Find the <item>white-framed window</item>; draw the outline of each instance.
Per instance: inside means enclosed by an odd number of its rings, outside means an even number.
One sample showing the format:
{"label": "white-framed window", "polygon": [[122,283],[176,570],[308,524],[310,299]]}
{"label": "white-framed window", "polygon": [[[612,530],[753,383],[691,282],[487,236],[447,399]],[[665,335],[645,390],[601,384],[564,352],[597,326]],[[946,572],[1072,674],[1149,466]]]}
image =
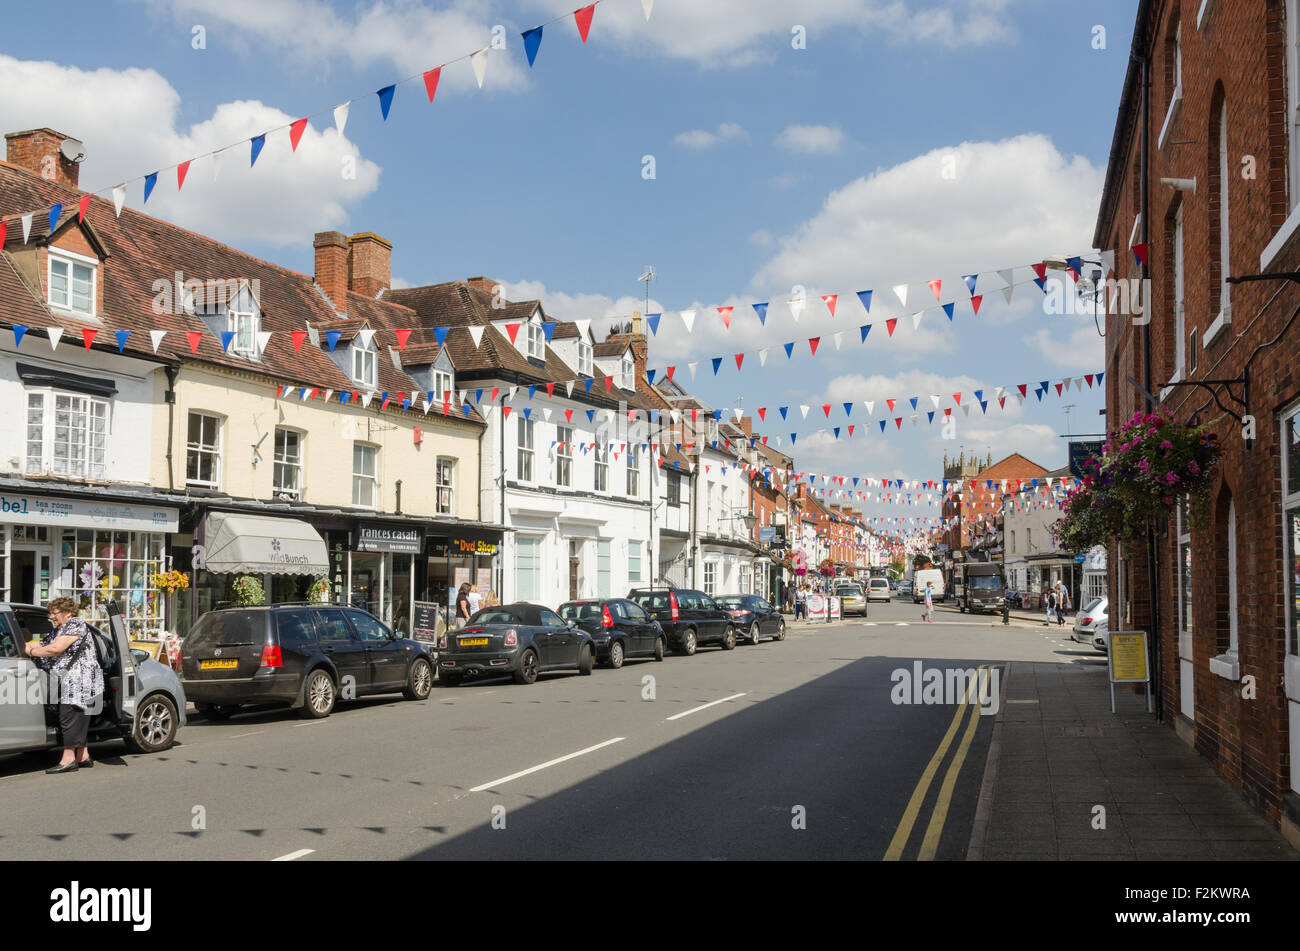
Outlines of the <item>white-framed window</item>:
{"label": "white-framed window", "polygon": [[259,322],[257,313],[253,311],[241,311],[233,309],[227,309],[227,330],[234,334],[229,349],[231,353],[248,357],[257,357],[257,334]]}
{"label": "white-framed window", "polygon": [[377,508],[378,484],[377,467],[379,450],[377,446],[354,442],[353,455],[353,480],[352,505],[362,508]]}
{"label": "white-framed window", "polygon": [[627,495],[632,498],[639,498],[639,478],[640,472],[636,454],[629,448],[626,454],[626,466],[627,470],[626,483]]}
{"label": "white-framed window", "polygon": [[611,563],[611,543],[609,539],[597,539],[597,597],[606,598],[611,595],[612,576]]}
{"label": "white-framed window", "polygon": [[628,541],[628,583],[638,583],[642,581],[642,561],[643,543],[639,541]]}
{"label": "white-framed window", "polygon": [[748,594],[752,593],[751,586],[751,566],[747,563],[742,562],[738,567],[738,589],[740,594]]}
{"label": "white-framed window", "polygon": [[50,473],[85,478],[102,478],[105,474],[106,445],[110,420],[109,403],[86,395],[48,390],[32,390],[27,392],[26,448],[26,472],[30,474]]}
{"label": "white-framed window", "polygon": [[1220,270],[1220,318],[1230,319],[1230,285],[1227,279],[1231,274],[1230,265],[1229,187],[1230,171],[1227,132],[1228,117],[1225,94],[1218,119],[1219,135],[1218,149],[1219,169],[1219,248]]}
{"label": "white-framed window", "polygon": [[219,488],[221,468],[221,417],[207,413],[192,411],[188,414],[186,476],[186,485],[215,489]]}
{"label": "white-framed window", "polygon": [[51,248],[48,253],[48,276],[49,302],[51,306],[73,313],[93,316],[96,312],[96,295],[97,259],[62,250]]}
{"label": "white-framed window", "polygon": [[633,357],[630,353],[625,352],[622,358],[621,365],[620,388],[631,391],[635,389],[635,362]]}
{"label": "white-framed window", "polygon": [[287,496],[293,499],[300,499],[303,485],[303,470],[302,433],[289,428],[277,427],[275,431],[273,478],[273,494]]}
{"label": "white-framed window", "polygon": [[520,481],[529,482],[533,481],[534,443],[534,422],[519,415],[517,424],[518,438],[517,471],[517,477]]}
{"label": "white-framed window", "polygon": [[540,322],[531,319],[525,324],[526,340],[526,356],[541,360],[545,359],[545,334]]}
{"label": "white-framed window", "polygon": [[594,490],[598,492],[608,492],[609,458],[608,445],[597,441],[593,450],[594,462]]}
{"label": "white-framed window", "polygon": [[515,543],[516,548],[515,571],[515,598],[521,601],[531,601],[538,599],[541,586],[541,538],[526,536],[516,536]]}
{"label": "white-framed window", "polygon": [[454,515],[454,488],[455,458],[439,456],[436,463],[436,506],[437,514],[446,515]]}
{"label": "white-framed window", "polygon": [[453,398],[454,388],[454,381],[452,373],[448,371],[435,369],[433,373],[433,386],[436,403],[444,403]]}
{"label": "white-framed window", "polygon": [[574,435],[574,431],[571,427],[559,426],[557,430],[556,475],[556,485],[563,487],[572,487],[572,451]]}
{"label": "white-framed window", "polygon": [[579,339],[577,347],[578,363],[578,371],[580,375],[589,377],[593,375],[593,348],[591,344],[583,339]]}
{"label": "white-framed window", "polygon": [[710,561],[706,561],[703,566],[704,586],[704,593],[712,598],[715,595],[717,566],[716,562]]}
{"label": "white-framed window", "polygon": [[1184,371],[1185,359],[1186,330],[1185,325],[1184,236],[1183,207],[1180,202],[1174,216],[1173,278],[1175,338],[1174,371],[1173,379],[1181,379]]}
{"label": "white-framed window", "polygon": [[359,337],[353,341],[351,346],[352,368],[352,380],[359,385],[372,389],[377,388],[377,351],[374,346],[372,338],[369,346],[365,346]]}
{"label": "white-framed window", "polygon": [[1300,404],[1295,404],[1282,414],[1282,507],[1284,558],[1283,582],[1286,592],[1285,596],[1287,619],[1287,650],[1293,654],[1300,654]]}

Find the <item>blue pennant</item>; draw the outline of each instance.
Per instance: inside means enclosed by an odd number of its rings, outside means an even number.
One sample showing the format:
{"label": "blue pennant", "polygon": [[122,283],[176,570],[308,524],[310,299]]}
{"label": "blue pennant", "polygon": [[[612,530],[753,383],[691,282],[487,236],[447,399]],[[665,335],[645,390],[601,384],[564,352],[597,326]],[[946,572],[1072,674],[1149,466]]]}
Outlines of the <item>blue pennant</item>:
{"label": "blue pennant", "polygon": [[594,410],[588,409],[586,413],[590,422],[594,422]]}
{"label": "blue pennant", "polygon": [[156,184],[158,172],[154,172],[146,176],[144,182],[144,196],[143,203],[146,204]]}
{"label": "blue pennant", "polygon": [[543,26],[539,26],[524,32],[522,36],[530,68],[534,65],[537,53],[539,49],[542,38],[543,30]]}
{"label": "blue pennant", "polygon": [[441,348],[445,346],[445,342],[450,328],[446,327],[435,327],[434,332],[437,345]]}
{"label": "blue pennant", "polygon": [[885,419],[878,422],[882,433],[885,431],[886,423]]}
{"label": "blue pennant", "polygon": [[865,342],[866,339],[872,326],[871,324],[867,324],[860,327],[861,338],[861,342]]}
{"label": "blue pennant", "polygon": [[653,314],[647,314],[647,321],[650,327],[652,335],[657,335],[657,331],[662,314],[660,313],[655,313]]}
{"label": "blue pennant", "polygon": [[790,438],[792,445],[796,443],[797,439],[797,433],[791,433]]}
{"label": "blue pennant", "polygon": [[20,346],[22,338],[29,329],[29,325],[22,325],[16,324],[12,326],[15,340],[15,347]]}
{"label": "blue pennant", "polygon": [[531,411],[531,407],[525,407],[522,411],[526,421],[530,420]]}
{"label": "blue pennant", "polygon": [[648,384],[653,386],[654,380],[657,370],[653,369],[648,369],[646,375]]}
{"label": "blue pennant", "polygon": [[435,400],[435,391],[427,391],[426,396],[426,400],[427,404],[432,405]]}
{"label": "blue pennant", "polygon": [[119,352],[123,352],[125,344],[130,334],[130,331],[124,330],[113,331],[117,341]]}
{"label": "blue pennant", "polygon": [[1066,259],[1068,266],[1077,274],[1075,275],[1081,274],[1082,262],[1081,256],[1071,256]]}
{"label": "blue pennant", "polygon": [[981,408],[983,413],[986,413],[988,405],[988,401],[980,401]]}
{"label": "blue pennant", "polygon": [[928,421],[932,424],[935,415],[934,411],[928,411]]}
{"label": "blue pennant", "polygon": [[950,321],[953,321],[955,303],[950,302],[942,305],[943,310]]}
{"label": "blue pennant", "polygon": [[[475,390],[475,403],[481,402],[484,390],[480,388]],[[429,400],[432,402],[432,399]]]}
{"label": "blue pennant", "polygon": [[722,361],[722,357],[716,357],[712,359],[713,369],[714,375],[717,375],[719,369]]}
{"label": "blue pennant", "polygon": [[862,303],[866,310],[869,314],[873,290],[864,290],[856,293]]}
{"label": "blue pennant", "polygon": [[595,380],[593,378],[589,378],[585,380],[585,391],[587,395],[590,395],[592,384]]}
{"label": "blue pennant", "polygon": [[975,296],[975,291],[978,274],[964,275],[963,279],[967,285],[970,296]]}
{"label": "blue pennant", "polygon": [[554,332],[557,325],[557,321],[542,321],[542,326],[546,342],[548,343],[552,342]]}
{"label": "blue pennant", "polygon": [[329,348],[330,352],[333,352],[337,343],[341,336],[341,331],[327,331],[326,335],[328,348]]}
{"label": "blue pennant", "polygon": [[250,168],[254,166],[265,144],[265,133],[252,138],[250,141],[251,145],[250,156]]}
{"label": "blue pennant", "polygon": [[787,418],[788,406],[783,406],[778,408],[783,420]]}
{"label": "blue pennant", "polygon": [[843,403],[844,410],[845,408],[846,417],[851,415],[851,412],[853,404],[850,402]]}
{"label": "blue pennant", "polygon": [[388,117],[395,91],[395,85],[389,85],[377,91],[378,96],[381,108],[382,117],[385,122]]}
{"label": "blue pennant", "polygon": [[909,400],[914,411],[916,411],[918,407],[918,397],[913,397]]}
{"label": "blue pennant", "polygon": [[49,230],[52,235],[54,232],[62,210],[62,202],[51,205],[49,215]]}
{"label": "blue pennant", "polygon": [[794,342],[788,342],[783,345],[788,359],[792,357],[792,351],[794,346]]}
{"label": "blue pennant", "polygon": [[767,301],[762,303],[756,303],[752,305],[760,320],[761,325],[765,326],[765,322],[767,311],[769,304]]}
{"label": "blue pennant", "polygon": [[978,389],[973,392],[976,398],[978,402],[983,400],[983,389]]}
{"label": "blue pennant", "polygon": [[537,385],[530,385],[528,389],[528,397],[530,401],[533,399],[537,389]]}
{"label": "blue pennant", "polygon": [[721,409],[715,409],[711,412],[715,421],[720,420],[721,416]]}
{"label": "blue pennant", "polygon": [[836,439],[840,438],[839,437],[840,431],[840,427],[834,427],[834,434]]}
{"label": "blue pennant", "polygon": [[222,331],[220,335],[223,351],[228,352],[230,345],[234,338],[235,334],[233,331]]}
{"label": "blue pennant", "polygon": [[1102,384],[1102,380],[1105,373],[1100,372],[1095,375],[1095,380],[1098,385]]}

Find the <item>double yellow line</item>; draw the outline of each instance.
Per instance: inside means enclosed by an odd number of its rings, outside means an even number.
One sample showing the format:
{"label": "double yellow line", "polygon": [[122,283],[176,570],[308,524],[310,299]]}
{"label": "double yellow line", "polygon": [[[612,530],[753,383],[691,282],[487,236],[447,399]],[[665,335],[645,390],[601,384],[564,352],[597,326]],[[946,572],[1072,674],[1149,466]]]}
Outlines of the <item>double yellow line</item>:
{"label": "double yellow line", "polygon": [[967,726],[945,776],[917,857],[918,861],[931,861],[935,857],[957,779],[969,750],[978,725],[981,707],[978,697],[978,685],[983,677],[992,689],[991,665],[981,665],[966,692],[941,743],[920,777],[884,857],[885,861],[899,861],[928,794],[931,784],[957,733],[963,716],[969,714]]}

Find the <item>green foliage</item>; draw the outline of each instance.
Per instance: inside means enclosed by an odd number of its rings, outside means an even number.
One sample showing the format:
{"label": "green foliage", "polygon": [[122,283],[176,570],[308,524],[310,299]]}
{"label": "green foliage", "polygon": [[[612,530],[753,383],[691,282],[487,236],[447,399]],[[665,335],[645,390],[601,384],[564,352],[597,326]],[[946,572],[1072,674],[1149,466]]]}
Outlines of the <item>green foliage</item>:
{"label": "green foliage", "polygon": [[265,593],[260,580],[254,576],[248,575],[241,575],[236,578],[232,584],[232,589],[236,605],[242,606],[259,606],[265,604]]}

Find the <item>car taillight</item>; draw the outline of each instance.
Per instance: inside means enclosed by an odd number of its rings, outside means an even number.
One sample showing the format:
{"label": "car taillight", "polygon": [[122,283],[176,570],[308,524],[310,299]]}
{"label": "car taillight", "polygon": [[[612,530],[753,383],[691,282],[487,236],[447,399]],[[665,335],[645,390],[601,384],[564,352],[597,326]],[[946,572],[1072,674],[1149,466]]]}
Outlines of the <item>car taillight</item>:
{"label": "car taillight", "polygon": [[516,629],[508,629],[505,634],[504,646],[510,647],[511,646],[517,646],[518,642]]}
{"label": "car taillight", "polygon": [[602,617],[601,624],[602,628],[614,628],[614,622],[608,607],[609,606],[605,605],[602,608]]}
{"label": "car taillight", "polygon": [[1089,617],[1085,617],[1081,619],[1080,623],[1084,624],[1088,624],[1092,622],[1092,619]]}
{"label": "car taillight", "polygon": [[743,616],[746,612],[742,610],[730,610],[726,612],[733,617],[738,617]]}
{"label": "car taillight", "polygon": [[260,665],[261,668],[280,668],[283,666],[280,645],[265,645],[261,654]]}
{"label": "car taillight", "polygon": [[438,648],[445,651],[448,647],[448,641],[447,634],[444,632],[438,639]]}
{"label": "car taillight", "polygon": [[671,620],[675,621],[679,621],[679,610],[678,601],[675,595],[675,592],[670,592],[670,598]]}

